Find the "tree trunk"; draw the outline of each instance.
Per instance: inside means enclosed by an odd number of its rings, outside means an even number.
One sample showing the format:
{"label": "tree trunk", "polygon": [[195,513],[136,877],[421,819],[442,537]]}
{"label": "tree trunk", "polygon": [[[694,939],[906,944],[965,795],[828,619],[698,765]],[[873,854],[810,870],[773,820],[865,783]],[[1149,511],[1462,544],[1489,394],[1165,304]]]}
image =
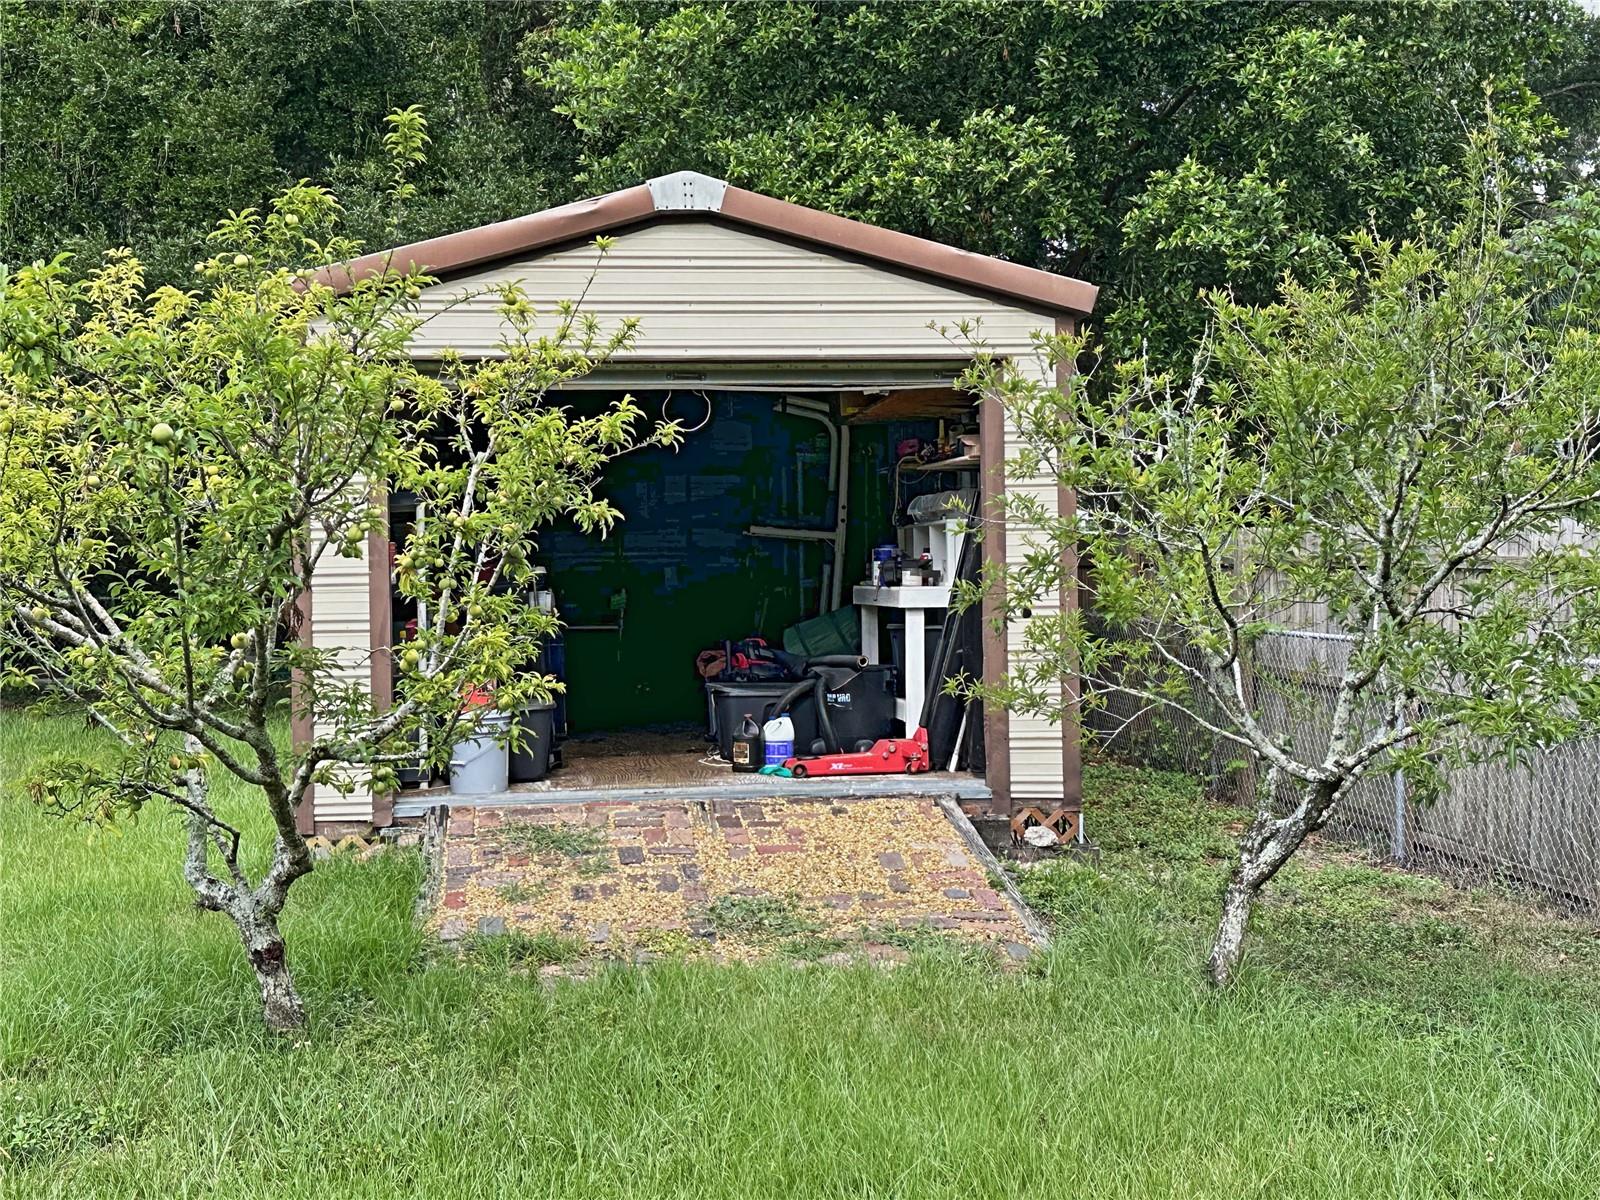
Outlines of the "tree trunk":
{"label": "tree trunk", "polygon": [[1224,891],[1220,919],[1207,962],[1207,977],[1218,988],[1229,984],[1240,961],[1249,919],[1259,892],[1298,849],[1308,835],[1324,823],[1337,790],[1337,784],[1324,780],[1307,784],[1297,810],[1282,819],[1275,819],[1265,805],[1240,840],[1240,858]]}
{"label": "tree trunk", "polygon": [[[273,861],[259,887],[253,888],[237,863],[236,843],[218,835],[218,824],[205,805],[206,793],[201,771],[189,771],[189,846],[184,862],[184,875],[202,908],[226,914],[233,921],[259,986],[265,1025],[276,1031],[293,1031],[305,1025],[305,1010],[288,968],[286,946],[277,922],[291,884],[311,868],[310,856],[297,834],[291,841],[281,835],[275,845]],[[213,843],[227,869],[227,879],[219,878],[208,869],[208,856]]]}
{"label": "tree trunk", "polygon": [[1245,933],[1258,889],[1243,882],[1237,870],[1223,895],[1221,918],[1207,962],[1207,976],[1214,986],[1223,987],[1230,983],[1242,955]]}
{"label": "tree trunk", "polygon": [[292,1031],[303,1027],[306,1017],[303,1003],[296,989],[287,963],[286,946],[274,920],[257,915],[243,920],[235,916],[249,961],[255,973],[260,990],[264,1021],[268,1028],[278,1031]]}

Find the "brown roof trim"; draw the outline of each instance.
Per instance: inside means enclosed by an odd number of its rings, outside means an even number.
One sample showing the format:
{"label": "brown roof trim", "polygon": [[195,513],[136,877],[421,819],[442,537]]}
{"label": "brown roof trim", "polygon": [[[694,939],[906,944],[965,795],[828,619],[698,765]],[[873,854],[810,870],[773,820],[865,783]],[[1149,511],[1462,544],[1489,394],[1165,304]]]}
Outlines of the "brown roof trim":
{"label": "brown roof trim", "polygon": [[942,243],[894,231],[731,186],[727,188],[719,214],[725,219],[831,249],[896,266],[920,274],[1033,303],[1052,310],[1087,314],[1093,310],[1098,288],[1083,281],[964,250]]}
{"label": "brown roof trim", "polygon": [[317,272],[317,280],[341,291],[364,279],[389,269],[404,273],[414,268],[434,276],[455,274],[483,264],[568,241],[584,239],[613,228],[653,216],[656,210],[649,187],[642,185],[523,216],[366,255]]}
{"label": "brown roof trim", "polygon": [[387,268],[402,271],[414,268],[442,278],[493,261],[595,236],[613,229],[661,217],[697,217],[717,219],[988,293],[998,294],[1059,313],[1089,314],[1099,290],[1089,283],[864,223],[753,192],[692,172],[679,172],[627,189],[524,216],[368,255],[319,272],[318,280],[341,290]]}

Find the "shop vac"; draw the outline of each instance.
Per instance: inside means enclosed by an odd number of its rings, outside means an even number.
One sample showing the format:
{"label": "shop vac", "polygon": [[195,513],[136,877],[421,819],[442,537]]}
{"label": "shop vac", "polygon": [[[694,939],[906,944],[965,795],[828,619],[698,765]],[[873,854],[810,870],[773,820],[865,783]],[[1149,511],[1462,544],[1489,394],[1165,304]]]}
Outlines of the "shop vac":
{"label": "shop vac", "polygon": [[800,679],[763,708],[763,725],[766,719],[793,711],[809,698],[817,735],[802,746],[810,754],[835,754],[845,750],[867,750],[889,731],[894,716],[895,684],[892,668],[871,665],[866,658],[856,655],[831,655],[807,659]]}

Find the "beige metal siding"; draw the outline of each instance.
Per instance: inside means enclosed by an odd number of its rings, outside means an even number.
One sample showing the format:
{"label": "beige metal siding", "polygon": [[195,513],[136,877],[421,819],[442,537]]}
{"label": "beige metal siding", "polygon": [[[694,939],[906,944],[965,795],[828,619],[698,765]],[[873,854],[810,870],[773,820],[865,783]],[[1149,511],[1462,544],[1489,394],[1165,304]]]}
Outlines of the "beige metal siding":
{"label": "beige metal siding", "polygon": [[[318,560],[312,579],[311,645],[318,649],[336,652],[341,677],[365,689],[370,687],[371,627],[367,557],[344,558],[329,550]],[[372,820],[373,806],[371,793],[364,783],[366,772],[345,770],[343,774],[357,784],[347,795],[330,786],[312,785],[314,818],[317,823],[364,823]],[[315,721],[314,737],[330,732],[327,723]]]}
{"label": "beige metal siding", "polygon": [[520,280],[542,317],[540,331],[548,334],[558,320],[553,307],[561,300],[577,300],[610,331],[628,316],[640,320],[639,335],[630,357],[648,360],[788,362],[793,360],[906,359],[961,361],[967,353],[929,326],[979,318],[983,337],[1001,354],[1026,350],[1033,330],[1054,329],[1054,317],[722,225],[701,221],[666,221],[619,236],[603,259],[592,244],[507,263],[427,289],[420,303],[430,318],[419,334],[414,352],[425,358],[451,346],[468,358],[495,354],[502,335],[494,286]]}

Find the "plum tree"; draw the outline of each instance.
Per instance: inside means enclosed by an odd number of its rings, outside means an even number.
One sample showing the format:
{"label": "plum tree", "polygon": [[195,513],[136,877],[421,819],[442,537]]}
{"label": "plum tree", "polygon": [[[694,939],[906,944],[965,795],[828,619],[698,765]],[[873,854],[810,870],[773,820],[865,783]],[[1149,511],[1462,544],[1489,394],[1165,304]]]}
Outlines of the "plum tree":
{"label": "plum tree", "polygon": [[[536,530],[559,517],[603,533],[619,515],[594,489],[607,462],[640,446],[674,444],[677,426],[650,422],[628,397],[586,417],[551,402],[550,390],[587,373],[634,338],[631,320],[606,330],[573,303],[540,317],[516,286],[498,294],[505,336],[496,359],[421,369],[409,357],[423,275],[384,271],[359,280],[338,268],[357,248],[338,234],[339,205],[328,191],[302,181],[261,211],[246,208],[220,222],[192,289],[145,289],[140,260],[124,249],[78,275],[65,255],[0,276],[0,644],[9,675],[75,701],[115,735],[120,751],[112,767],[61,757],[42,763],[26,782],[38,802],[94,822],[116,822],[155,800],[188,813],[184,875],[203,907],[232,917],[259,982],[266,1024],[288,1030],[305,1021],[278,921],[293,883],[314,867],[296,823],[296,803],[311,783],[350,787],[355,773],[392,788],[395,762],[415,759],[417,738],[445,755],[471,689],[491,683],[502,707],[547,694],[554,682],[524,668],[532,646],[553,629],[553,617],[522,602]],[[395,704],[381,712],[328,651],[307,646],[298,608],[326,556],[357,553],[370,532],[385,530],[385,490],[411,491],[440,519],[417,523],[402,539],[400,587],[438,616],[404,651]],[[219,815],[212,784],[220,771],[244,782],[269,812],[275,839],[267,868],[252,878],[241,855],[242,830]],[[314,738],[290,748],[278,739],[285,681],[294,678],[294,709],[313,718]],[[422,127],[415,112],[393,127],[414,143]]]}
{"label": "plum tree", "polygon": [[[1022,445],[1016,476],[1046,475],[1077,490],[1077,511],[1056,516],[1027,491],[1010,498],[1006,519],[1036,531],[1041,549],[994,580],[1009,615],[1061,593],[1064,547],[1081,553],[1095,621],[1075,612],[1036,616],[995,702],[1075,720],[1071,679],[1080,679],[1085,707],[1121,696],[1135,713],[1161,709],[1194,723],[1260,769],[1257,811],[1242,835],[1207,969],[1219,985],[1234,974],[1255,897],[1312,833],[1326,826],[1364,777],[1402,767],[1419,799],[1452,763],[1516,756],[1593,728],[1599,716],[1600,566],[1592,535],[1600,510],[1600,206],[1589,192],[1567,197],[1527,226],[1514,223],[1507,176],[1495,168],[1492,133],[1475,150],[1481,187],[1475,209],[1458,223],[1404,243],[1357,235],[1349,269],[1323,286],[1286,285],[1280,302],[1255,306],[1212,295],[1210,332],[1185,373],[1158,373],[1146,360],[1096,363],[1083,336],[1041,339],[1040,352],[1054,363],[1083,367],[1058,389],[1032,382],[1000,361],[981,357],[968,381],[1004,410]],[[1348,649],[1332,667],[1332,705],[1317,737],[1268,718],[1262,704],[1270,686],[1305,704],[1305,670],[1268,670],[1268,652],[1308,609],[1325,613]]]}

